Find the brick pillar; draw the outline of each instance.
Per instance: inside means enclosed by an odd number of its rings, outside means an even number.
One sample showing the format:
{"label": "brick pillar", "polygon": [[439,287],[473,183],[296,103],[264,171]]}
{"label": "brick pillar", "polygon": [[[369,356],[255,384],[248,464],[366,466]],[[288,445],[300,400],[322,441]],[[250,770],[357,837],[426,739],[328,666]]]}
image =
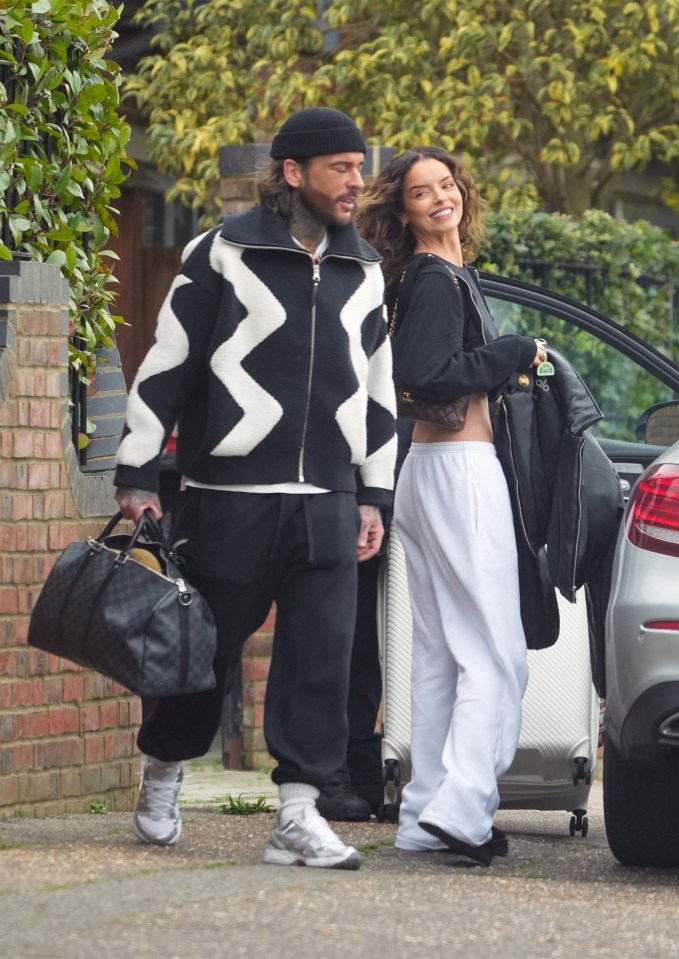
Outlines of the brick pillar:
{"label": "brick pillar", "polygon": [[[272,647],[275,612],[272,608],[263,626],[246,642],[242,662],[242,714],[240,744],[234,740],[223,744],[224,751],[229,753],[228,765],[232,766],[240,764],[246,769],[270,769],[276,764],[267,751],[263,730],[264,700]],[[250,144],[242,146],[230,146],[221,148],[219,153],[220,169],[220,196],[223,213],[237,213],[249,209],[256,201],[256,183],[258,172],[268,161],[270,147],[264,144]]]}
{"label": "brick pillar", "polygon": [[252,769],[270,768],[274,763],[267,750],[263,732],[264,705],[267,679],[270,665],[275,617],[275,610],[272,608],[265,622],[259,630],[249,638],[245,646],[242,665],[243,689],[243,714],[242,719],[243,741],[243,760],[245,768]]}
{"label": "brick pillar", "polygon": [[257,199],[256,183],[259,171],[268,163],[270,146],[258,143],[239,146],[229,146],[220,148],[219,154],[220,174],[220,196],[223,213],[238,213],[249,209]]}
{"label": "brick pillar", "polygon": [[[244,650],[242,670],[243,682],[242,753],[243,766],[248,769],[256,769],[273,766],[274,762],[267,752],[263,734],[264,695],[270,660],[275,614],[273,609],[262,628],[248,640]],[[223,213],[236,213],[248,209],[257,199],[256,183],[260,170],[268,164],[270,145],[256,143],[240,146],[222,147],[219,152],[220,172],[220,196]],[[381,146],[370,146],[367,152],[363,172],[366,183],[374,178],[393,155],[393,149]]]}
{"label": "brick pillar", "polygon": [[71,439],[68,373],[68,286],[56,267],[26,262],[0,263],[0,566],[3,574],[0,589],[0,817],[12,815],[32,816],[88,811],[94,799],[113,809],[132,809],[139,763],[135,753],[135,735],[140,716],[139,700],[113,681],[27,645],[29,615],[44,579],[68,543],[98,533],[114,511],[112,471],[83,475]]}

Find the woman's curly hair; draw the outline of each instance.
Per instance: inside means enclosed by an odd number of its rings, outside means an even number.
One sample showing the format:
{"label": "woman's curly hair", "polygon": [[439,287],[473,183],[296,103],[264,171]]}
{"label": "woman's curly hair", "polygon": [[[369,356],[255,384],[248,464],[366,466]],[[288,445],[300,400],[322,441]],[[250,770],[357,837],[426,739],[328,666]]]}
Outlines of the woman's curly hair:
{"label": "woman's curly hair", "polygon": [[484,243],[487,235],[483,222],[483,214],[486,206],[471,176],[453,155],[436,146],[419,146],[394,157],[359,197],[356,223],[360,233],[383,257],[382,269],[384,273],[388,300],[390,291],[398,280],[414,252],[415,238],[410,230],[402,224],[404,181],[412,166],[420,160],[434,158],[449,168],[463,198],[463,213],[459,228],[462,250],[465,262],[473,262]]}

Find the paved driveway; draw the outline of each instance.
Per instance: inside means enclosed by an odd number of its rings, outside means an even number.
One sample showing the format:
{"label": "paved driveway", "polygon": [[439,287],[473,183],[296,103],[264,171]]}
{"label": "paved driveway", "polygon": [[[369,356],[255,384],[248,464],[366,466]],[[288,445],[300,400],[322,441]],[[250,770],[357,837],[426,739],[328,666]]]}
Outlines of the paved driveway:
{"label": "paved driveway", "polygon": [[498,822],[510,835],[510,856],[484,871],[446,854],[414,855],[395,850],[393,824],[336,824],[341,836],[364,851],[364,865],[358,873],[267,866],[260,862],[273,814],[225,815],[220,809],[226,795],[275,795],[264,775],[221,772],[216,763],[205,763],[187,776],[184,836],[177,846],[165,849],[139,844],[130,833],[128,813],[0,821],[0,956],[4,959],[106,959],[130,955],[142,959],[213,959],[236,956],[278,959],[428,959],[441,956],[471,959],[550,959],[558,957],[641,957],[651,959],[679,956],[679,871],[630,870],[618,865],[608,850],[603,825],[600,782],[595,783],[591,795],[589,836],[570,838],[568,813],[500,812]]}

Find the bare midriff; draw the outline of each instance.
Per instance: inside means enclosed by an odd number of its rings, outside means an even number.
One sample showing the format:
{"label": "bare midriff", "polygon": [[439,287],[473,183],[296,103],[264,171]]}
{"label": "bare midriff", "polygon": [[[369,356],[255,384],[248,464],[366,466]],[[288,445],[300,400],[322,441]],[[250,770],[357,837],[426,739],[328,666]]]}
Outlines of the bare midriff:
{"label": "bare midriff", "polygon": [[412,438],[415,443],[435,443],[456,441],[493,442],[493,437],[487,394],[471,394],[464,427],[458,431],[453,431],[429,423],[417,422],[414,427]]}

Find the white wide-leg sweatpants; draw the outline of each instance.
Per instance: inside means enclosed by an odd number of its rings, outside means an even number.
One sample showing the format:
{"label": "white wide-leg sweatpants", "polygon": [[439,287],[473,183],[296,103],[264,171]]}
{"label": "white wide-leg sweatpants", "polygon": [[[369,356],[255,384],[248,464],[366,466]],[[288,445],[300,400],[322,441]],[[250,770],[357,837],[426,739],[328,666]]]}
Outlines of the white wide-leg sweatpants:
{"label": "white wide-leg sweatpants", "polygon": [[499,805],[498,781],[514,760],[521,726],[521,700],[528,678],[526,643],[521,621],[516,544],[507,485],[492,443],[457,441],[447,443],[413,444],[402,468],[396,494],[394,520],[405,551],[413,619],[412,680],[412,779],[403,792],[396,846],[411,851],[445,848],[441,842],[418,825],[418,820],[433,823],[460,840],[479,846],[490,839],[493,816]]}

